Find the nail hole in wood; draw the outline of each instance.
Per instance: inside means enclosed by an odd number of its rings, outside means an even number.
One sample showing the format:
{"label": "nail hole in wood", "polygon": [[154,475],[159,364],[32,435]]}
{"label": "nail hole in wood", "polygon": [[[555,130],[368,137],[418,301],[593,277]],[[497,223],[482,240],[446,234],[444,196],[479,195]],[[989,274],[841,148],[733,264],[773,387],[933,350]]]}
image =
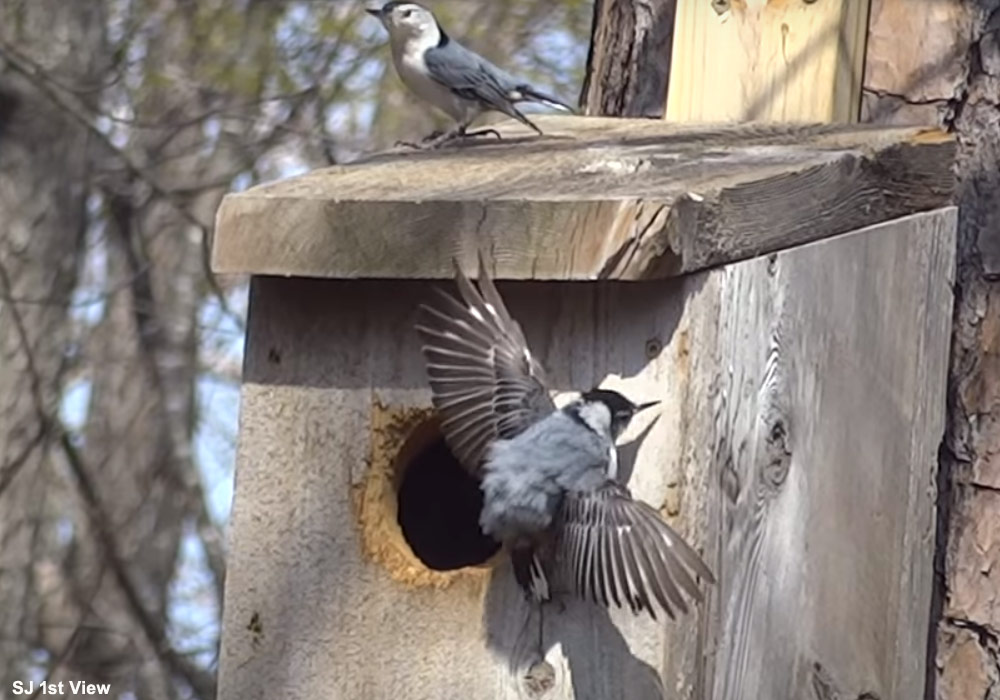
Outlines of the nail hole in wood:
{"label": "nail hole in wood", "polygon": [[651,360],[657,358],[662,351],[663,347],[662,341],[658,337],[653,337],[646,341],[645,348],[645,352],[647,359]]}

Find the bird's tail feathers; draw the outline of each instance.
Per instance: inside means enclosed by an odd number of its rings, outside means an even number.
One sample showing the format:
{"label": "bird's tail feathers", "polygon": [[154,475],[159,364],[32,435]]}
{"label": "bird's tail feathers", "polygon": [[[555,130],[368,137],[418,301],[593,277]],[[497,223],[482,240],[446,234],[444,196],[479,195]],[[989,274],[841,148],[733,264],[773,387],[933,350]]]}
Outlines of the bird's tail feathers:
{"label": "bird's tail feathers", "polygon": [[519,88],[519,92],[523,95],[525,101],[531,101],[541,103],[553,108],[570,113],[575,113],[575,109],[562,101],[552,96],[538,90],[528,85],[524,85]]}

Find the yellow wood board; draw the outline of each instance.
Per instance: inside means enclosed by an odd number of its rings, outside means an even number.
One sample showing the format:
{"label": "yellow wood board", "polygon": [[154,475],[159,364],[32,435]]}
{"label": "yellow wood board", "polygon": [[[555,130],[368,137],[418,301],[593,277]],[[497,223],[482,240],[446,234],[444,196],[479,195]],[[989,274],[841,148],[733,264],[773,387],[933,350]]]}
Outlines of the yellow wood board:
{"label": "yellow wood board", "polygon": [[855,122],[858,118],[870,0],[731,0],[722,3],[705,0],[678,0],[666,118],[675,121],[715,122],[724,121]]}

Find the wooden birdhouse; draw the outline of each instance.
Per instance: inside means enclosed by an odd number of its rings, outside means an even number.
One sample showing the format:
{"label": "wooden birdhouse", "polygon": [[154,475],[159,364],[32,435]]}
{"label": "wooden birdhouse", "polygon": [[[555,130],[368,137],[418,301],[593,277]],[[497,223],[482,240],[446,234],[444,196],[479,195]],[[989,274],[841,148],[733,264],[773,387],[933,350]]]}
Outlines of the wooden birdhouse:
{"label": "wooden birdhouse", "polygon": [[[539,119],[544,139],[507,126],[504,139],[427,152],[395,152],[229,195],[219,211],[214,270],[252,275],[219,685],[222,700],[557,698],[913,698],[922,696],[934,557],[936,452],[942,436],[952,299],[955,210],[951,207],[953,142],[935,129],[851,127],[680,127],[659,121],[553,117]],[[480,250],[490,259],[496,284],[559,393],[611,386],[637,400],[662,400],[661,411],[638,417],[620,442],[629,485],[701,552],[719,581],[690,613],[669,621],[569,600],[539,608],[526,602],[512,579],[509,561],[477,529],[479,490],[446,449],[433,414],[414,319],[435,285],[450,286],[453,257],[473,276]]]}

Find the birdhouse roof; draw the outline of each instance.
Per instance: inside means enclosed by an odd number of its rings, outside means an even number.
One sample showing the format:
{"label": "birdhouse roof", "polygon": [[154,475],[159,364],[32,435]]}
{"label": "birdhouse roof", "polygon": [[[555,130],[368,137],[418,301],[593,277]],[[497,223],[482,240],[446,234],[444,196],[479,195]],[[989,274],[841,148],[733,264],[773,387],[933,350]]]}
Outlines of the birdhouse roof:
{"label": "birdhouse roof", "polygon": [[473,273],[477,250],[485,250],[495,262],[497,278],[571,280],[664,278],[775,251],[947,204],[952,197],[954,140],[937,128],[848,125],[679,125],[657,120],[553,116],[537,118],[545,137],[532,137],[521,125],[501,124],[504,140],[483,139],[433,151],[396,150],[228,195],[219,210],[212,262],[215,272],[331,278],[450,278],[452,256]]}

